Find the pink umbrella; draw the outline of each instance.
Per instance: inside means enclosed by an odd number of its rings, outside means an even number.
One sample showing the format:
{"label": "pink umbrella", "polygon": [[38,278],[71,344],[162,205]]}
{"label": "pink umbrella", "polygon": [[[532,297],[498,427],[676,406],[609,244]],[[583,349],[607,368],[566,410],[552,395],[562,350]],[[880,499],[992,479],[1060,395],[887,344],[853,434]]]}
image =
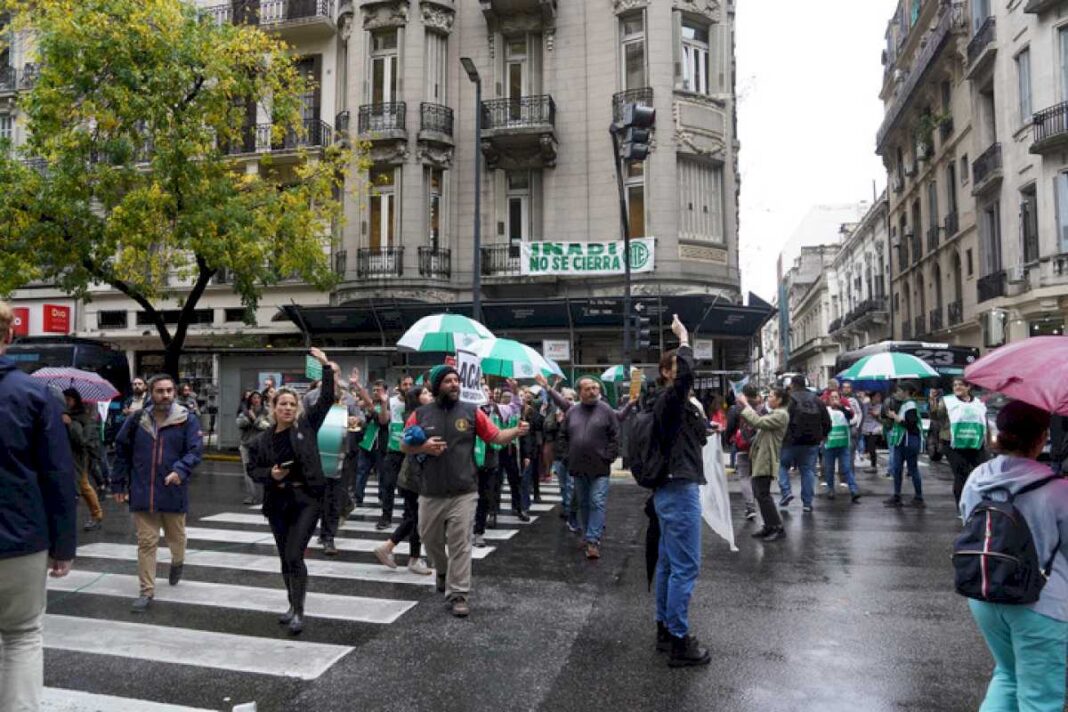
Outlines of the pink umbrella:
{"label": "pink umbrella", "polygon": [[964,377],[971,383],[1060,415],[1068,415],[1068,336],[1044,336],[1034,337],[996,349],[966,368]]}

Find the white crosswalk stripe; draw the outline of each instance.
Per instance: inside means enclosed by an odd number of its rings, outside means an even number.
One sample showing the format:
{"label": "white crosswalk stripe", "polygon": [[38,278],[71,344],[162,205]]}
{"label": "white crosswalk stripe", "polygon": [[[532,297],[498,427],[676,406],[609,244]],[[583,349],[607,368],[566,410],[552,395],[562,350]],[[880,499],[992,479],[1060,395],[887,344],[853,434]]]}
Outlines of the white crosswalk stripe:
{"label": "white crosswalk stripe", "polygon": [[[248,544],[263,544],[274,546],[273,537],[268,533],[226,529],[216,529],[193,527],[186,527],[187,539],[193,540]],[[382,544],[382,540],[374,540],[343,538],[337,538],[335,542],[336,547],[341,551],[372,553],[376,547]],[[475,549],[472,554],[473,559],[483,559],[495,550],[491,548]],[[409,547],[408,542],[402,542],[395,547],[394,554],[409,555]],[[322,546],[313,540],[309,545],[316,548]]]}
{"label": "white crosswalk stripe", "polygon": [[[555,505],[552,503],[535,504],[530,505],[530,511],[535,512],[547,512],[552,510]],[[364,507],[377,507],[381,506],[381,502],[377,496],[366,496],[363,501]],[[395,498],[394,509],[403,508],[403,501],[399,498]],[[502,496],[502,507],[507,507],[509,504],[509,496],[506,494]]]}
{"label": "white crosswalk stripe", "polygon": [[[267,521],[261,514],[237,513],[221,513],[201,518],[201,522],[250,525],[265,527],[269,526]],[[391,530],[380,530],[376,528],[374,522],[366,521],[347,521],[339,528],[343,532],[376,533],[385,535],[390,534]],[[488,529],[483,537],[488,540],[495,540],[502,541],[510,539],[518,533],[519,529]]]}
{"label": "white crosswalk stripe", "polygon": [[40,712],[212,712],[206,709],[160,703],[145,700],[90,693],[76,690],[47,687],[43,690]]}
{"label": "white crosswalk stripe", "polygon": [[[381,514],[381,509],[377,507],[365,507],[356,507],[350,516],[367,517],[373,517],[378,518]],[[524,522],[514,515],[508,514],[500,514],[497,518],[498,522],[504,524],[532,524],[539,518],[536,516],[531,516],[529,522]],[[392,518],[394,520],[398,520],[402,518],[402,513],[395,509]]]}

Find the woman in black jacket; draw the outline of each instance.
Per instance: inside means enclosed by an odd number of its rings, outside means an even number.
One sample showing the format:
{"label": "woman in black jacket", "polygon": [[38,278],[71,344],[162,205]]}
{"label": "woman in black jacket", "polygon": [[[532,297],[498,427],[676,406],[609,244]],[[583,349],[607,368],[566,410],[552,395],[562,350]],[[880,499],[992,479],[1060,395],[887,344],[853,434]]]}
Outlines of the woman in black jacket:
{"label": "woman in black jacket", "polygon": [[273,428],[265,431],[249,444],[248,475],[255,481],[264,485],[264,499],[263,512],[269,521],[281,561],[282,574],[288,591],[290,607],[279,619],[279,623],[288,625],[290,634],[299,634],[303,629],[304,604],[307,586],[307,570],[304,560],[304,552],[313,533],[320,515],[325,484],[317,441],[317,434],[333,404],[336,376],[323,352],[314,348],[309,353],[323,365],[323,379],[318,399],[307,412],[301,412],[299,395],[291,389],[284,387],[277,390],[272,401]]}

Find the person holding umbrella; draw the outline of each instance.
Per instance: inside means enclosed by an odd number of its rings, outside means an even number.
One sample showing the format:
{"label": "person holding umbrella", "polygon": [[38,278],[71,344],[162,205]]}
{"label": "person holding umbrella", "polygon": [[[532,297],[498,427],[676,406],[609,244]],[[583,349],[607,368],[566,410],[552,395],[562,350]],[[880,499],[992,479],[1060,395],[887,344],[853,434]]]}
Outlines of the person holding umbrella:
{"label": "person holding umbrella", "polygon": [[918,458],[922,444],[920,417],[916,402],[919,390],[915,382],[905,381],[900,385],[900,390],[903,394],[900,404],[896,410],[886,410],[893,423],[888,438],[888,445],[892,448],[891,473],[893,480],[894,494],[883,503],[889,507],[902,507],[901,495],[903,472],[906,465],[914,488],[913,506],[920,508],[925,506],[922,489],[922,482],[918,466]]}
{"label": "person holding umbrella", "polygon": [[89,470],[96,453],[98,427],[92,415],[85,406],[79,391],[73,387],[62,391],[67,406],[62,418],[66,428],[78,476],[78,488],[90,512],[90,520],[82,527],[85,532],[101,529],[104,515],[97,493],[89,481]]}

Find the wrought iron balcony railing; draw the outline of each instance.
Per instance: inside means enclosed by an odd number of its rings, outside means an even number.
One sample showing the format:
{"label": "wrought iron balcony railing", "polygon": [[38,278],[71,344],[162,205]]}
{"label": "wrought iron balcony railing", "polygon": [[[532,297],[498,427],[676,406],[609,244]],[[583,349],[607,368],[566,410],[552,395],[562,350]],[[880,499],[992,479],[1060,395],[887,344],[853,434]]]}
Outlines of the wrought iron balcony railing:
{"label": "wrought iron balcony railing", "polygon": [[930,312],[929,319],[930,331],[933,333],[940,331],[944,328],[943,316],[943,312],[941,308],[936,308]]}
{"label": "wrought iron balcony railing", "polygon": [[949,326],[956,326],[963,322],[963,300],[957,300],[957,301],[949,303],[947,308],[948,316],[948,322]]}
{"label": "wrought iron balcony railing", "polygon": [[1036,113],[1033,116],[1033,135],[1032,152],[1039,152],[1035,149],[1041,149],[1043,144],[1068,142],[1068,102],[1064,102]]}
{"label": "wrought iron balcony railing", "polygon": [[519,275],[521,271],[520,260],[520,249],[518,244],[500,244],[481,247],[481,272],[485,276]]}
{"label": "wrought iron balcony railing", "polygon": [[277,25],[293,21],[305,21],[317,18],[329,19],[333,17],[334,11],[334,0],[259,0],[259,21],[261,25]]}
{"label": "wrought iron balcony railing", "polygon": [[926,315],[919,315],[914,318],[914,329],[913,334],[914,338],[918,338],[927,333],[926,322]]}
{"label": "wrought iron balcony railing", "polygon": [[482,107],[483,115],[482,128],[487,131],[502,129],[522,129],[540,127],[547,125],[555,127],[555,104],[551,95],[540,95],[509,99],[509,98],[484,101]]}
{"label": "wrought iron balcony railing", "polygon": [[945,229],[947,240],[959,232],[959,216],[956,211],[952,211],[945,217]]}
{"label": "wrought iron balcony railing", "polygon": [[967,52],[968,64],[971,65],[980,57],[985,49],[995,41],[996,37],[996,18],[990,15],[977,30],[967,47]]}
{"label": "wrought iron balcony railing", "polygon": [[357,275],[362,278],[397,277],[403,276],[403,247],[391,247],[380,249],[362,248],[357,251]]}
{"label": "wrought iron balcony railing", "polygon": [[358,133],[363,134],[392,131],[406,131],[406,102],[390,102],[389,103],[369,104],[360,106],[358,112]]}
{"label": "wrought iron balcony railing", "polygon": [[979,156],[972,164],[973,174],[973,186],[979,186],[996,172],[1001,170],[1002,166],[1002,149],[1000,143],[994,143]]}
{"label": "wrought iron balcony railing", "polygon": [[448,279],[451,275],[451,251],[447,249],[437,248],[429,246],[422,246],[418,248],[419,268],[419,274],[423,277],[443,279]]}
{"label": "wrought iron balcony railing", "polygon": [[287,131],[281,138],[275,137],[272,124],[261,124],[256,126],[256,151],[282,151],[300,148],[325,147],[333,144],[334,132],[332,127],[326,122],[316,119],[303,120],[301,132]]}
{"label": "wrought iron balcony railing", "polygon": [[1006,275],[1004,271],[996,271],[979,279],[977,285],[977,298],[980,303],[1005,295],[1006,279]]}
{"label": "wrought iron balcony railing", "polygon": [[454,112],[450,107],[433,103],[423,102],[420,106],[420,130],[434,132],[448,136],[453,136],[454,120]]}
{"label": "wrought iron balcony railing", "polygon": [[613,117],[613,121],[618,122],[622,120],[623,107],[627,104],[632,103],[642,106],[653,107],[654,92],[652,87],[641,88],[628,90],[614,94],[612,99]]}
{"label": "wrought iron balcony railing", "polygon": [[931,225],[927,231],[927,243],[926,247],[928,252],[934,251],[938,248],[941,228],[937,225]]}

